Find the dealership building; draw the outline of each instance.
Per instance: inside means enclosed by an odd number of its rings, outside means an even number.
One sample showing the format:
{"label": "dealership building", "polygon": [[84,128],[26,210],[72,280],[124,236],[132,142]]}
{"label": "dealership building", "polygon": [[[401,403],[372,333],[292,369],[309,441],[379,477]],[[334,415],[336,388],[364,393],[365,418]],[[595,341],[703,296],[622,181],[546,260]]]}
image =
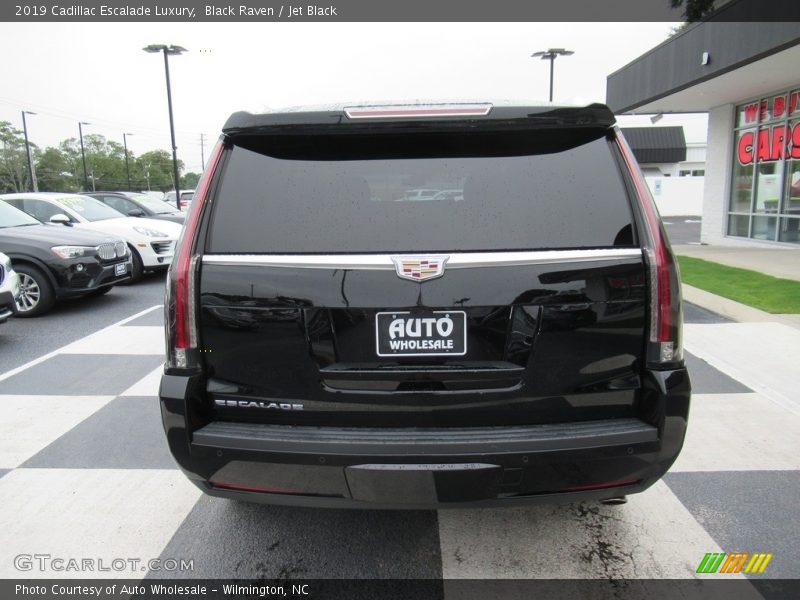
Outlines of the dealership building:
{"label": "dealership building", "polygon": [[[800,244],[800,66],[800,22],[738,22],[731,20],[724,6],[715,17],[689,26],[624,67],[607,77],[607,103],[616,114],[653,114],[707,112],[709,116],[703,192],[701,242],[712,244]],[[733,1],[729,6],[736,9],[757,7],[757,3]]]}

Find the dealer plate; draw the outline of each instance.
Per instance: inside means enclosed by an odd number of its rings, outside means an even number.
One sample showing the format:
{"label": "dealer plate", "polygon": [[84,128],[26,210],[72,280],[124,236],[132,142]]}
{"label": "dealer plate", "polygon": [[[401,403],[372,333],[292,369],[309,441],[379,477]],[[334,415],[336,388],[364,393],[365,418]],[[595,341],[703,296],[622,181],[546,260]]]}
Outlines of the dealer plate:
{"label": "dealer plate", "polygon": [[381,357],[398,356],[463,356],[467,353],[466,334],[466,313],[462,311],[394,311],[376,313],[375,321],[376,333],[376,354]]}
{"label": "dealer plate", "polygon": [[127,263],[120,263],[115,265],[115,275],[123,275],[127,273]]}

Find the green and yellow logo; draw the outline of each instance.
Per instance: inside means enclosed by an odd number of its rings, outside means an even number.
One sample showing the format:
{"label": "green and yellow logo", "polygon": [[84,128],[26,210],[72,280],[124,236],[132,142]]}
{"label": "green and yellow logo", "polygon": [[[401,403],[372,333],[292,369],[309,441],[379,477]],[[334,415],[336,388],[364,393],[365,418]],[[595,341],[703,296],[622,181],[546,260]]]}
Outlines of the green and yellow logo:
{"label": "green and yellow logo", "polygon": [[773,553],[754,553],[740,552],[738,553],[706,553],[700,564],[697,568],[696,573],[709,574],[717,573],[726,574],[734,574],[738,573],[753,574],[763,574],[769,563],[773,557]]}

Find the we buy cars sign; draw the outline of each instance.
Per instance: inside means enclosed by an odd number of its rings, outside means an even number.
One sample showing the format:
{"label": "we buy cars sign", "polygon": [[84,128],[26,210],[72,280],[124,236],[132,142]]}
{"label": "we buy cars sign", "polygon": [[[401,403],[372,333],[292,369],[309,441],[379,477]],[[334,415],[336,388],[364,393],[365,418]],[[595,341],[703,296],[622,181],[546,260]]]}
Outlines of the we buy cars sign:
{"label": "we buy cars sign", "polygon": [[[737,156],[740,164],[744,165],[753,164],[755,157],[760,162],[772,162],[788,158],[795,159],[800,159],[800,122],[790,125],[782,123],[763,127],[757,131],[745,131],[740,136],[737,149]],[[789,96],[783,95],[750,104],[743,107],[745,125],[752,123],[754,126],[769,120],[781,119],[800,111],[800,91],[794,91]]]}

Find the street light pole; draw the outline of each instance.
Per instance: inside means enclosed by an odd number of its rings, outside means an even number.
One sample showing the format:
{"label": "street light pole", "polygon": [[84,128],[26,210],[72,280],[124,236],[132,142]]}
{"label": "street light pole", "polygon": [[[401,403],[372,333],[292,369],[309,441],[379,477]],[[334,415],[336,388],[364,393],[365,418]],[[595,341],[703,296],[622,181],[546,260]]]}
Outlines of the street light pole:
{"label": "street light pole", "polygon": [[187,50],[181,46],[158,44],[152,44],[142,49],[149,53],[155,53],[162,52],[164,57],[164,62],[166,81],[167,94],[170,129],[172,148],[174,185],[176,196],[176,206],[180,210],[179,172],[177,158],[177,149],[175,137],[173,111],[171,93],[169,66],[168,55],[179,55]]}
{"label": "street light pole", "polygon": [[125,154],[125,159],[127,182],[127,187],[128,191],[132,191],[131,186],[129,165],[129,161],[127,145],[127,138],[126,140],[127,135],[134,135],[131,133],[123,133],[123,137]]}
{"label": "street light pole", "polygon": [[34,112],[22,110],[22,115],[23,127],[26,150],[27,164],[30,184],[33,192],[38,192],[38,185],[33,165],[31,151],[28,136],[26,120],[26,114],[31,115],[36,115],[36,113]]}
{"label": "street light pole", "polygon": [[542,60],[550,60],[550,76],[549,97],[549,101],[553,102],[553,90],[554,68],[554,61],[559,56],[569,56],[575,53],[574,52],[563,48],[551,48],[547,50],[535,52],[531,57],[541,57]]}
{"label": "street light pole", "polygon": [[84,191],[88,191],[88,176],[83,138],[82,129],[82,125],[91,125],[87,122],[79,122],[79,134],[84,176]]}

